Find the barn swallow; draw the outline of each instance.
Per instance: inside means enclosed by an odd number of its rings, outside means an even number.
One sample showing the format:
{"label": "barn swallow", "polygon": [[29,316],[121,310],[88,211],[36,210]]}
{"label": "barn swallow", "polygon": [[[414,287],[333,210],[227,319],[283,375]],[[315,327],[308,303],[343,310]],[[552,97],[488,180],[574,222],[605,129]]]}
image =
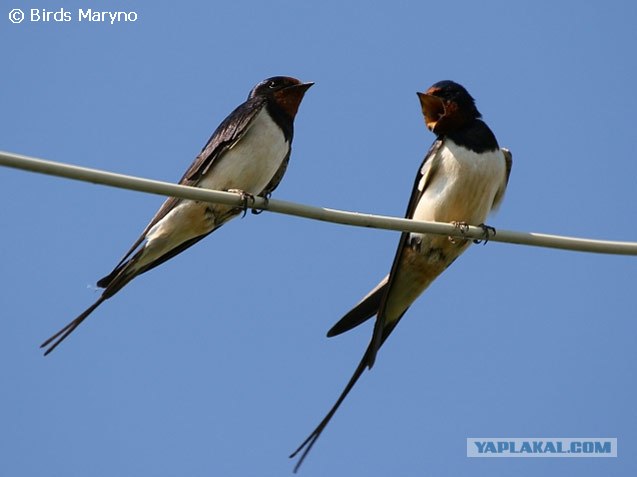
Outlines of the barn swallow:
{"label": "barn swallow", "polygon": [[[305,93],[314,83],[303,83],[292,77],[276,76],[258,83],[251,91],[246,101],[239,106],[220,124],[199,154],[180,180],[178,184],[217,190],[233,190],[240,191],[247,196],[254,195],[269,197],[283,177],[290,157],[293,134],[293,122]],[[46,348],[45,355],[51,352],[67,337],[103,302],[114,295],[134,278],[154,268],[190,247],[245,210],[238,207],[169,197],[160,208],[140,236],[110,274],[99,280],[96,285],[104,290],[98,300],[67,325],[44,342],[40,348]]]}
{"label": "barn swallow", "polygon": [[[482,225],[490,212],[498,207],[504,196],[512,164],[512,156],[508,150],[500,148],[494,134],[483,121],[473,99],[464,87],[452,81],[442,81],[435,84],[424,93],[417,93],[419,98],[426,125],[437,137],[426,155],[415,180],[405,217],[416,220]],[[290,457],[300,456],[294,470],[296,472],[322,432],[366,368],[373,366],[377,352],[414,301],[470,244],[470,240],[425,233],[405,233],[401,235],[390,273],[351,310],[328,331],[327,337],[336,336],[355,327],[376,315],[376,320],[371,340],[357,368],[336,402],[316,428]]]}

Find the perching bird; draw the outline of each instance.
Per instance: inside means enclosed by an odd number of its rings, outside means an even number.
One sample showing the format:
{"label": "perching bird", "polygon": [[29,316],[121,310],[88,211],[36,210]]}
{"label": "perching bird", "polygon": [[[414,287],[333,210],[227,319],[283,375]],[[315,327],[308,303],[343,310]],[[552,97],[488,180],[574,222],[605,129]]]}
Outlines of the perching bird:
{"label": "perching bird", "polygon": [[[303,83],[293,77],[276,76],[258,83],[251,91],[246,101],[235,109],[218,127],[178,184],[217,190],[231,190],[240,191],[247,195],[269,196],[276,188],[284,175],[290,156],[293,133],[293,122],[305,93],[314,83]],[[242,212],[243,208],[177,198],[168,198],[161,207],[136,241],[111,273],[98,281],[97,286],[105,289],[95,303],[41,345],[47,356],[71,333],[103,302],[114,295],[134,278],[159,265],[185,250]]]}
{"label": "perching bird", "polygon": [[[473,99],[463,86],[451,81],[442,81],[435,84],[424,93],[418,93],[426,125],[437,137],[427,154],[417,174],[405,217],[425,221],[454,222],[458,224],[482,225],[491,211],[498,207],[505,193],[513,159],[508,150],[500,148],[494,134],[482,120]],[[350,330],[375,315],[376,320],[371,341],[352,377],[334,405],[317,427],[290,457],[302,454],[295,467],[296,472],[337,409],[351,390],[365,369],[373,366],[377,352],[414,301],[470,244],[469,240],[424,233],[402,233],[390,272],[374,289],[328,331],[327,336],[331,337]]]}

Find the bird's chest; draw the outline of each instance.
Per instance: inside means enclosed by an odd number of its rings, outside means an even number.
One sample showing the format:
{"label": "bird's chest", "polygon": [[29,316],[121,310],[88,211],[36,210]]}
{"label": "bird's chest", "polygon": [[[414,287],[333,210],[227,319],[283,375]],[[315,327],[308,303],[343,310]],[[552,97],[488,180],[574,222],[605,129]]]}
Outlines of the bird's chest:
{"label": "bird's chest", "polygon": [[251,123],[248,130],[236,143],[222,154],[199,183],[200,187],[220,190],[237,189],[256,195],[262,192],[280,168],[290,149],[290,145],[279,126],[273,121],[264,108]]}
{"label": "bird's chest", "polygon": [[505,175],[505,161],[501,150],[477,153],[453,144],[442,147],[430,178],[424,177],[421,186],[425,188],[414,214],[415,219],[448,222],[464,222],[474,225],[482,224],[491,210],[497,192]]}

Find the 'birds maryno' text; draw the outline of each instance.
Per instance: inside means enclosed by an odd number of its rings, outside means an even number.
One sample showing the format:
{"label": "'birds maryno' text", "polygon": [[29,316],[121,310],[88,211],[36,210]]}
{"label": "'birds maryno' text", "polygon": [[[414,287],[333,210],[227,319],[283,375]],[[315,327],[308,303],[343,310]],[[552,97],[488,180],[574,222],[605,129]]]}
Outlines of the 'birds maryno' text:
{"label": "'birds maryno' text", "polygon": [[55,10],[50,10],[33,8],[29,10],[28,21],[33,22],[93,22],[114,24],[116,23],[135,22],[139,19],[136,11],[102,11],[94,10],[90,8],[86,9],[79,8],[75,11],[62,8]]}

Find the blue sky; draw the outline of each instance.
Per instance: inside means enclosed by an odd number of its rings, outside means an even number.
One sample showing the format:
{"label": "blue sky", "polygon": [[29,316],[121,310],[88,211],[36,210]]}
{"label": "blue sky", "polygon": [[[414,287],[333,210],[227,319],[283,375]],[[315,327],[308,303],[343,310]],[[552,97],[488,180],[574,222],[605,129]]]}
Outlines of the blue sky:
{"label": "blue sky", "polygon": [[[275,198],[362,212],[403,215],[417,168],[434,137],[424,127],[416,93],[445,78],[465,85],[502,145],[511,148],[515,162],[504,205],[488,222],[497,228],[623,240],[637,240],[635,213],[637,74],[637,5],[633,2],[362,2],[90,2],[1,0],[0,49],[4,62],[0,150],[176,182],[221,120],[265,77],[282,74],[317,82],[305,97],[297,118],[292,161]],[[0,172],[2,317],[0,420],[0,471],[3,475],[128,476],[287,476],[294,463],[286,458],[328,410],[357,364],[371,335],[371,324],[329,341],[324,332],[389,271],[399,234],[354,228],[267,213],[233,221],[182,255],[138,279],[102,307],[52,355],[43,359],[37,345],[96,299],[95,281],[111,270],[161,204],[160,197],[1,168]],[[636,306],[637,261],[631,257],[606,256],[491,243],[470,248],[413,306],[380,353],[374,370],[364,375],[306,460],[300,475],[503,475],[629,475],[637,472]],[[470,459],[465,456],[466,437],[618,437],[618,459]],[[7,13],[14,7],[72,11],[73,22],[11,24]],[[77,8],[136,11],[137,22],[111,25],[75,21]]]}

